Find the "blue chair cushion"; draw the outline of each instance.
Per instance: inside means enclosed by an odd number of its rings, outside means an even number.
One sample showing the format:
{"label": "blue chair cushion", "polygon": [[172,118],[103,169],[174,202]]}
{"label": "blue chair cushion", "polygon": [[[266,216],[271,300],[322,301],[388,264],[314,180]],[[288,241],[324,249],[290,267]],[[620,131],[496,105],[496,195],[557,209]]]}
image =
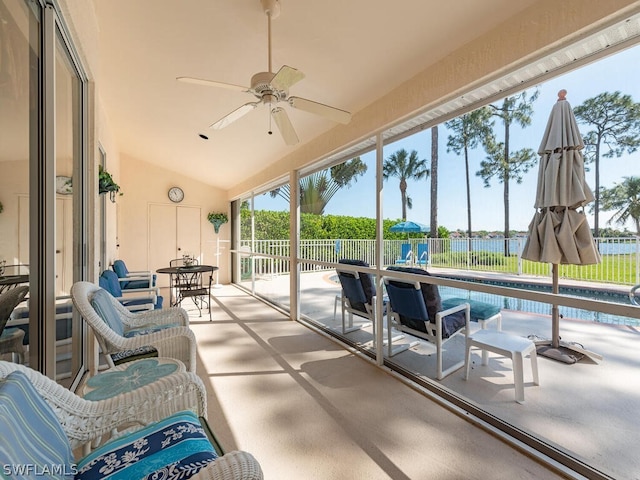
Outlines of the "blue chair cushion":
{"label": "blue chair cushion", "polygon": [[[420,283],[421,290],[420,291],[427,311],[429,323],[435,323],[436,314],[446,309],[442,302],[437,285],[425,283]],[[446,339],[465,326],[466,320],[464,310],[448,315],[442,319],[442,337]],[[415,313],[414,315],[401,315],[401,322],[411,328],[427,333],[424,315]],[[393,266],[389,266],[386,270],[416,274],[426,276],[431,276],[428,272],[420,268]],[[391,284],[416,291],[413,285],[405,283],[392,281]],[[396,311],[397,305],[395,307],[392,299],[392,308]]]}
{"label": "blue chair cushion", "polygon": [[[441,299],[437,285],[425,283],[421,283],[421,288],[427,308],[429,319],[432,323],[435,323],[435,317],[437,313],[443,310]],[[430,276],[428,272],[420,268],[393,266],[388,266],[387,270],[421,275],[426,276]]]}
{"label": "blue chair cushion", "polygon": [[112,295],[103,289],[99,289],[94,294],[90,302],[95,311],[110,328],[120,336],[124,336],[124,327],[117,311],[112,304]]}
{"label": "blue chair cushion", "polygon": [[[119,280],[120,288],[125,289],[145,288],[149,288],[156,285],[156,275],[153,273],[151,285],[149,285],[149,281],[145,280],[136,280],[132,281],[126,280]],[[127,268],[125,263],[121,260],[116,260],[113,264],[113,270],[116,274],[119,279],[123,279],[127,277],[130,273]]]}
{"label": "blue chair cushion", "polygon": [[486,320],[500,313],[500,307],[488,303],[462,298],[449,298],[442,301],[442,305],[444,309],[453,308],[451,307],[457,306],[463,303],[470,303],[470,316],[472,321]]}
{"label": "blue chair cushion", "polygon": [[79,480],[88,480],[109,478],[111,480],[121,479],[188,478],[216,459],[217,455],[196,415],[192,412],[186,411],[177,413],[163,420],[113,440],[98,448],[78,463],[78,473],[75,478]]}
{"label": "blue chair cushion", "polygon": [[[9,374],[4,380],[0,381],[0,430],[4,439],[0,444],[0,463],[7,478],[32,478],[36,477],[54,479],[73,478],[75,466],[73,454],[66,435],[52,409],[42,398],[24,373],[17,371]],[[13,469],[24,469],[19,471]]]}
{"label": "blue chair cushion", "polygon": [[121,285],[118,276],[115,272],[108,270],[104,270],[101,274],[99,280],[99,286],[107,291],[115,297],[120,297],[123,295]]}
{"label": "blue chair cushion", "polygon": [[[372,279],[369,274],[364,274],[360,273],[359,276],[367,301],[370,303],[372,299],[376,294]],[[371,266],[366,262],[361,260],[353,259],[340,259],[338,263],[343,264],[357,266],[367,267]]]}
{"label": "blue chair cushion", "polygon": [[149,283],[149,281],[145,280],[134,280],[132,281],[122,282],[127,284],[125,285],[127,286],[122,286],[122,288],[129,289],[146,288],[150,288]]}

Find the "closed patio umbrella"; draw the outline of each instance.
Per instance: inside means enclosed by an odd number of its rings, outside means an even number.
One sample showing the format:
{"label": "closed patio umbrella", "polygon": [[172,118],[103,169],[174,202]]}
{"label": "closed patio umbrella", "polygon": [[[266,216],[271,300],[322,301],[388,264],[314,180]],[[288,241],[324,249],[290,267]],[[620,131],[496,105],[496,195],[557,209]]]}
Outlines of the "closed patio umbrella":
{"label": "closed patio umbrella", "polygon": [[[600,263],[601,258],[594,241],[583,207],[594,200],[594,195],[585,180],[584,159],[581,151],[584,146],[573,111],[566,98],[566,90],[561,90],[558,94],[558,100],[552,109],[538,152],[540,159],[535,206],[536,212],[529,226],[528,237],[521,257],[532,261],[552,263],[552,290],[555,294],[559,293],[558,264],[586,265]],[[552,337],[550,341],[538,342],[538,353],[568,363],[575,363],[577,357],[571,352],[576,352],[597,359],[602,359],[599,355],[586,351],[575,343],[560,342],[558,305],[553,304],[552,309]]]}

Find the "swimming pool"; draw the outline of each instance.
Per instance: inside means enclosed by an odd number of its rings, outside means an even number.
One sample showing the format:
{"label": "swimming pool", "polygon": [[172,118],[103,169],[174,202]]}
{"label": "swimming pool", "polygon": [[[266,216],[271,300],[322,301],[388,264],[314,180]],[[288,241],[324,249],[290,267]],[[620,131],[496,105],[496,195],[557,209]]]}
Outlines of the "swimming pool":
{"label": "swimming pool", "polygon": [[[474,291],[443,286],[438,286],[442,298],[455,297],[463,297],[492,304],[505,309],[550,315],[552,308],[550,304]],[[619,325],[640,326],[640,319],[617,316],[605,313],[579,309],[571,307],[559,306],[559,312],[562,317],[571,318],[595,322]],[[587,288],[561,286],[559,290],[561,294],[575,297],[579,297],[625,304],[630,304],[628,294],[624,292]],[[446,275],[436,275],[439,277],[493,285],[497,286],[544,292],[551,292],[551,286],[524,282],[492,280],[479,280],[462,277]]]}
{"label": "swimming pool", "polygon": [[[454,297],[458,298],[462,297],[495,305],[503,309],[549,315],[551,315],[551,305],[546,303],[473,291],[440,285],[439,290],[440,294],[443,299]],[[623,317],[605,313],[579,309],[571,307],[559,306],[559,314],[563,317],[608,324],[633,326],[640,327],[640,319],[629,317]],[[628,293],[620,291],[605,290],[594,288],[584,288],[569,286],[560,286],[560,293],[565,295],[624,304],[630,304]],[[551,293],[551,285],[516,281],[504,281],[489,279],[477,279],[461,276],[438,274],[431,274],[435,277],[445,278],[512,288]],[[338,275],[331,275],[328,280],[339,284]]]}

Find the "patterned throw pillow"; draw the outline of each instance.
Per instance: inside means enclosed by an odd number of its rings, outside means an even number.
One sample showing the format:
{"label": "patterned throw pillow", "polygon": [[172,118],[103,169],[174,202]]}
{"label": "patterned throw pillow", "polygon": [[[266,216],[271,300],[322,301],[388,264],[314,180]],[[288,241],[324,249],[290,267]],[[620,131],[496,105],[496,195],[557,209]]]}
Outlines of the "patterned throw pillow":
{"label": "patterned throw pillow", "polygon": [[73,478],[75,471],[74,458],[67,438],[53,410],[42,398],[24,373],[16,371],[0,381],[0,431],[4,440],[0,444],[0,476],[11,478],[41,478],[56,479]]}
{"label": "patterned throw pillow", "polygon": [[186,411],[177,413],[163,420],[113,440],[100,447],[79,462],[77,480],[105,479],[115,480],[173,478],[188,479],[218,457],[195,413]]}

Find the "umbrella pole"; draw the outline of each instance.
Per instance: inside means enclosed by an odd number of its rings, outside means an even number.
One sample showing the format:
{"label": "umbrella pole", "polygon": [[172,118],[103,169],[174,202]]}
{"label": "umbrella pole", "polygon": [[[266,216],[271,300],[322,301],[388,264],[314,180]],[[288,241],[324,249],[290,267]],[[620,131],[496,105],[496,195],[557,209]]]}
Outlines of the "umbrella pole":
{"label": "umbrella pole", "polygon": [[[558,305],[552,303],[552,331],[551,344],[553,348],[558,348],[560,339],[559,328],[559,310]],[[559,293],[559,283],[558,264],[552,264],[552,293],[557,294]]]}
{"label": "umbrella pole", "polygon": [[[552,303],[552,336],[551,340],[537,341],[536,346],[537,354],[559,361],[569,364],[577,363],[584,355],[597,362],[603,360],[603,357],[597,353],[586,350],[576,343],[561,342],[559,332],[559,310],[558,305]],[[557,264],[552,264],[552,293],[559,294],[559,277]]]}

